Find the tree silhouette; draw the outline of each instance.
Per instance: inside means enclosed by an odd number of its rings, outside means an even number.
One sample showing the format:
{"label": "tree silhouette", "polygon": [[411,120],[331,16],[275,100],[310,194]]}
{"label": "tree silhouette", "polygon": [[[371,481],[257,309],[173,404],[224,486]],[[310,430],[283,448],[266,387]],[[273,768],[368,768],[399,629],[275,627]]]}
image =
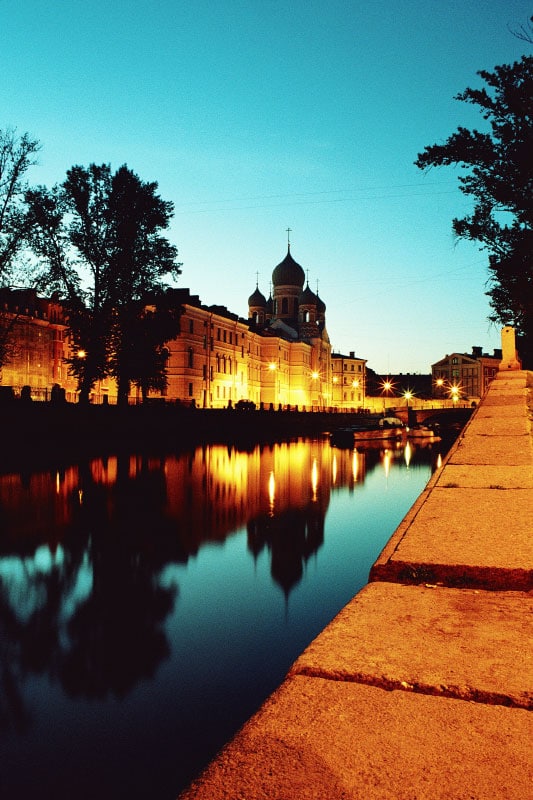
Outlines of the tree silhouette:
{"label": "tree silhouette", "polygon": [[474,210],[469,216],[453,219],[453,229],[458,237],[476,241],[489,257],[490,288],[487,292],[493,312],[491,321],[515,326],[518,334],[519,351],[526,367],[533,364],[533,176],[533,56],[523,56],[521,60],[511,65],[496,66],[493,72],[482,71],[478,73],[489,88],[474,89],[468,88],[457,96],[458,100],[478,106],[491,130],[483,132],[460,127],[445,143],[427,146],[414,163],[422,169],[438,166],[459,165],[464,171],[459,180],[461,191],[474,199]]}
{"label": "tree silhouette", "polygon": [[[74,353],[69,363],[71,370],[78,378],[81,400],[88,400],[90,389],[99,378],[109,374],[117,379],[119,402],[126,405],[131,383],[136,377],[131,355],[136,342],[132,338],[147,317],[139,311],[154,293],[161,293],[172,279],[179,275],[181,265],[177,263],[177,249],[161,233],[168,228],[174,206],[157,195],[157,183],[144,182],[124,164],[113,174],[109,165],[91,165],[87,168],[77,165],[70,169],[62,186],[49,189],[42,187],[27,193],[32,229],[31,244],[34,251],[47,265],[49,286],[59,289],[65,297]],[[177,332],[178,316],[160,315],[156,306],[149,321],[156,325],[159,321],[164,334],[169,339]]]}

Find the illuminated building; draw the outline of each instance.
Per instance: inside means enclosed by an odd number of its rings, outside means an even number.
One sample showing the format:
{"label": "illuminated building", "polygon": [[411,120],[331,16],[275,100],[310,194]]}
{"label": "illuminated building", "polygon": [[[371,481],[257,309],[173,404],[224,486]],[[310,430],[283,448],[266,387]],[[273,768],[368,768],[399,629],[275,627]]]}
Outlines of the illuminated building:
{"label": "illuminated building", "polygon": [[[313,410],[335,407],[356,409],[364,407],[366,361],[353,356],[332,355],[325,317],[326,307],[319,295],[311,290],[303,269],[292,257],[289,244],[286,256],[272,271],[272,292],[267,300],[257,285],[248,302],[248,317],[240,317],[223,306],[206,306],[188,289],[169,289],[168,294],[172,303],[181,310],[179,334],[166,344],[167,389],[162,392],[150,394],[202,408],[219,408],[232,407],[241,400],[250,400],[258,407],[278,409],[295,408]],[[64,361],[69,353],[68,331],[58,300],[38,300],[33,292],[33,306],[22,306],[18,301],[16,326],[14,337],[16,345],[4,364],[0,382],[20,393],[22,386],[30,385],[34,399],[46,399],[55,383],[65,390],[67,400],[76,400],[76,382]],[[91,402],[116,401],[116,384],[111,378],[94,385]],[[140,393],[132,386],[131,402],[140,401]],[[5,290],[13,307],[15,293]],[[6,300],[3,316],[9,313]]]}
{"label": "illuminated building", "polygon": [[366,391],[366,360],[355,357],[355,353],[351,351],[348,356],[333,352],[331,356],[332,370],[332,405],[341,408],[351,408],[364,406]]}
{"label": "illuminated building", "polygon": [[479,398],[483,396],[492,380],[499,369],[502,355],[501,350],[495,349],[493,357],[483,353],[481,347],[472,347],[472,354],[460,353],[453,353],[449,355],[432,365],[433,394],[437,397],[445,397],[453,399],[472,398]]}

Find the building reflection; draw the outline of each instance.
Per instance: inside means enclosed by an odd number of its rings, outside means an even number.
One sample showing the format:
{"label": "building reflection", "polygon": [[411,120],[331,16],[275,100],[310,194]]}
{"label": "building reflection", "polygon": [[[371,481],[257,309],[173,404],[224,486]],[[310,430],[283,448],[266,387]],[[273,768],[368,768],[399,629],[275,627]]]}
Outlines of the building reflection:
{"label": "building reflection", "polygon": [[271,576],[287,597],[303,576],[307,563],[323,547],[325,518],[332,493],[345,488],[354,493],[374,470],[382,470],[386,476],[393,460],[413,470],[420,458],[425,464],[439,455],[412,445],[408,455],[403,449],[332,449],[328,442],[304,440],[252,448],[248,453],[233,447],[211,446],[178,455],[158,456],[120,454],[41,472],[0,476],[0,663],[3,679],[0,719],[23,727],[27,720],[18,686],[24,675],[45,672],[53,666],[53,674],[70,696],[96,697],[125,696],[142,678],[149,678],[169,653],[164,624],[179,596],[179,587],[161,582],[162,570],[169,564],[184,564],[208,543],[223,543],[229,536],[244,530],[251,560],[268,553]]}

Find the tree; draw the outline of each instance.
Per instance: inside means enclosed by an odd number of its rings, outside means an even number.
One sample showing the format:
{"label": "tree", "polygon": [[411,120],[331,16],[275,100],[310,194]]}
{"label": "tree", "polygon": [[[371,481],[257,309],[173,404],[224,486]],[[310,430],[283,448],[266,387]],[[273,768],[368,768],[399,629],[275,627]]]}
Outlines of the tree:
{"label": "tree", "polygon": [[0,279],[5,283],[17,255],[24,242],[27,231],[27,221],[24,204],[24,195],[25,187],[24,178],[28,168],[36,163],[36,155],[40,148],[39,141],[32,139],[27,132],[18,138],[15,130],[10,129],[0,130]]}
{"label": "tree", "polygon": [[463,218],[454,219],[452,225],[456,236],[480,243],[480,249],[488,254],[489,288],[487,292],[493,312],[491,321],[515,326],[517,332],[519,352],[526,367],[533,365],[533,56],[524,56],[514,64],[495,67],[493,72],[482,71],[478,73],[488,88],[474,89],[468,88],[455,99],[478,106],[488,125],[485,131],[471,130],[461,127],[442,144],[427,146],[414,163],[422,169],[438,166],[458,165],[465,171],[459,178],[461,192],[474,198],[474,211]]}
{"label": "tree", "polygon": [[[108,165],[91,164],[88,168],[75,166],[69,170],[62,186],[49,190],[42,187],[27,194],[33,225],[32,248],[48,264],[50,285],[60,285],[65,293],[70,326],[74,343],[74,354],[70,361],[71,370],[78,376],[81,400],[87,400],[91,388],[97,379],[109,374],[117,379],[119,403],[127,403],[131,382],[135,380],[135,349],[141,329],[139,310],[153,292],[160,292],[167,286],[166,281],[179,275],[181,265],[177,263],[177,250],[161,233],[168,228],[173,211],[173,204],[162,200],[156,192],[158,183],[146,183],[124,165],[114,174]],[[178,320],[169,329],[167,316],[160,318],[155,310],[155,321],[169,339],[176,333]]]}

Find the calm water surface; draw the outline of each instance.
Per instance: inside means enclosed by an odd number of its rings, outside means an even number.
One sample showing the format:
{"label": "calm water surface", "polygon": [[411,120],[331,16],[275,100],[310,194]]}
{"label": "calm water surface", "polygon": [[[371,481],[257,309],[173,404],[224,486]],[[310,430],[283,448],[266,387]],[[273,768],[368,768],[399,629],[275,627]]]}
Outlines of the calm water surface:
{"label": "calm water surface", "polygon": [[7,800],[93,798],[172,800],[283,679],[293,660],[367,581],[370,566],[428,480],[440,456],[439,445],[358,451],[331,448],[328,442],[307,440],[252,449],[249,453],[216,445],[169,457],[121,456],[93,460],[48,472],[0,475],[0,796]]}

